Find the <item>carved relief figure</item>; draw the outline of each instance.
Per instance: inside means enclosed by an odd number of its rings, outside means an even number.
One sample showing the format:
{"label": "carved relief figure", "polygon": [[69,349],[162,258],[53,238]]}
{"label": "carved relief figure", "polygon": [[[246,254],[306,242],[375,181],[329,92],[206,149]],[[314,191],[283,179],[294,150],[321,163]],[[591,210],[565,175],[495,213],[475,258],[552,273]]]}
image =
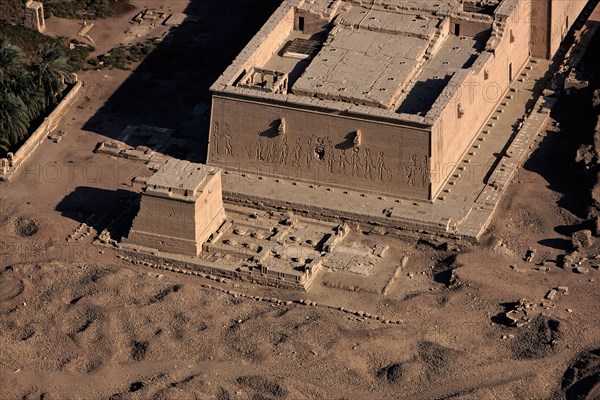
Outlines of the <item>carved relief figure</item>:
{"label": "carved relief figure", "polygon": [[334,172],[334,167],[335,163],[334,152],[333,144],[329,138],[327,137],[325,140],[326,143],[325,148],[325,154],[328,171],[331,174],[335,173]]}
{"label": "carved relief figure", "polygon": [[427,185],[428,165],[428,157],[424,155],[420,168],[420,176],[421,182],[420,180],[421,187],[426,187]]}
{"label": "carved relief figure", "polygon": [[370,149],[366,149],[365,152],[364,162],[365,170],[365,178],[371,180],[373,179],[373,161],[370,154]]}
{"label": "carved relief figure", "polygon": [[313,141],[312,137],[306,141],[308,146],[306,150],[305,159],[307,168],[309,169],[312,167],[312,163],[315,157],[314,152],[313,145],[312,147]]}
{"label": "carved relief figure", "polygon": [[264,160],[264,137],[259,134],[258,145],[256,149],[256,158],[259,160]]}
{"label": "carved relief figure", "polygon": [[405,163],[404,168],[407,172],[408,170],[407,181],[407,185],[414,186],[416,186],[416,176],[418,172],[417,157],[415,153],[411,158],[411,163],[407,165]]}
{"label": "carved relief figure", "polygon": [[215,121],[214,123],[213,134],[213,138],[212,136],[215,153],[220,156],[220,134],[219,125],[218,121]]}
{"label": "carved relief figure", "polygon": [[269,142],[266,147],[267,148],[266,151],[265,161],[270,162],[272,163],[275,152],[274,146],[275,144],[273,139],[270,139]]}
{"label": "carved relief figure", "polygon": [[360,159],[359,150],[359,148],[353,148],[351,158],[352,176],[358,176],[359,172],[362,168],[362,163]]}
{"label": "carved relief figure", "polygon": [[338,160],[339,169],[339,173],[345,175],[347,175],[347,166],[349,165],[349,161],[348,161],[345,149],[342,149]]}
{"label": "carved relief figure", "polygon": [[288,161],[288,154],[289,150],[287,142],[287,137],[284,137],[282,144],[280,147],[279,157],[279,162],[284,165],[287,165]]}
{"label": "carved relief figure", "polygon": [[[387,172],[390,172],[386,166],[385,167],[384,152],[380,151],[378,156],[377,163],[377,168],[379,179],[381,182],[385,181],[385,177]],[[391,176],[390,179],[391,181]]]}
{"label": "carved relief figure", "polygon": [[301,154],[302,148],[300,143],[300,139],[299,137],[296,141],[293,149],[292,162],[291,161],[292,166],[299,167],[301,166],[300,162],[301,158]]}
{"label": "carved relief figure", "polygon": [[223,136],[225,140],[225,147],[226,155],[231,156],[233,156],[233,150],[231,142],[232,137],[230,133],[230,128],[228,124],[226,123],[225,125],[225,129],[223,133]]}

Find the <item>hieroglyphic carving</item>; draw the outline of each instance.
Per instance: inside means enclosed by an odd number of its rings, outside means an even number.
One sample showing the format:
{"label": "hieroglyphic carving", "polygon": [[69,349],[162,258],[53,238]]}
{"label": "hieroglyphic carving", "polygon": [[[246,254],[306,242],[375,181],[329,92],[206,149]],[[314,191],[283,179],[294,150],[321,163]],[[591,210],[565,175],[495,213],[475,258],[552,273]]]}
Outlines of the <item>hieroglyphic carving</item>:
{"label": "hieroglyphic carving", "polygon": [[221,155],[223,148],[225,151],[225,155],[229,156],[233,156],[233,147],[231,142],[232,138],[229,124],[225,123],[222,130],[220,125],[218,121],[215,121],[213,127],[213,144],[216,155]]}
{"label": "hieroglyphic carving", "polygon": [[[320,137],[313,135],[303,142],[304,138],[296,138],[292,147],[288,141],[288,135],[267,136],[260,132],[254,145],[244,147],[243,153],[251,159],[284,166],[291,166],[299,169],[318,170],[329,175],[339,175],[348,176],[369,181],[392,182],[394,178],[393,169],[386,165],[385,151],[377,151],[374,157],[371,148],[348,147],[336,149],[332,140],[328,136]],[[417,161],[418,156],[414,155],[404,168],[408,172],[406,184],[423,187],[426,185],[427,157],[421,162]],[[227,126],[215,123],[214,131],[216,140],[215,151],[223,152],[229,156],[234,152],[231,145],[226,143],[232,139]]]}
{"label": "hieroglyphic carving", "polygon": [[417,154],[414,154],[411,158],[411,162],[404,165],[404,169],[408,171],[407,178],[407,185],[415,187],[426,187],[427,183],[428,161],[428,157],[424,156],[423,160],[419,163]]}
{"label": "hieroglyphic carving", "polygon": [[421,162],[420,171],[421,187],[425,187],[427,186],[427,182],[428,170],[429,170],[428,165],[428,158],[427,156],[423,156],[423,158]]}

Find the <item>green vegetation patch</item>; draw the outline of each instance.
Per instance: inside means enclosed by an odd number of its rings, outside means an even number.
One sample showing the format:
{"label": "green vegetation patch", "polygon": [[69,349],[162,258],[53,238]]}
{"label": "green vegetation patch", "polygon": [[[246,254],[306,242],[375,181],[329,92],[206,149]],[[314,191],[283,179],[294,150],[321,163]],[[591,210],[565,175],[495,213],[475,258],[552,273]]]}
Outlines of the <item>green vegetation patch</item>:
{"label": "green vegetation patch", "polygon": [[48,36],[34,30],[20,26],[13,25],[0,21],[0,39],[19,48],[28,62],[33,63],[41,61],[39,52],[42,48],[50,46],[56,46],[61,48],[64,56],[67,58],[68,72],[76,72],[84,69],[85,63],[90,53],[95,50],[92,46],[73,40],[70,41],[65,38],[56,38]]}
{"label": "green vegetation patch", "polygon": [[45,2],[44,6],[47,14],[63,18],[78,19],[82,18],[97,19],[108,18],[113,16],[116,14],[116,10],[123,4],[127,4],[129,0],[52,0],[48,2]]}
{"label": "green vegetation patch", "polygon": [[6,153],[16,151],[35,129],[43,119],[58,103],[62,97],[67,83],[71,81],[72,73],[81,70],[92,48],[84,44],[62,38],[52,38],[27,28],[0,23],[0,157],[4,157]]}
{"label": "green vegetation patch", "polygon": [[144,59],[152,50],[153,46],[146,44],[136,44],[129,46],[119,46],[106,53],[88,61],[89,64],[96,68],[100,69],[104,68],[115,69],[128,70],[130,65]]}

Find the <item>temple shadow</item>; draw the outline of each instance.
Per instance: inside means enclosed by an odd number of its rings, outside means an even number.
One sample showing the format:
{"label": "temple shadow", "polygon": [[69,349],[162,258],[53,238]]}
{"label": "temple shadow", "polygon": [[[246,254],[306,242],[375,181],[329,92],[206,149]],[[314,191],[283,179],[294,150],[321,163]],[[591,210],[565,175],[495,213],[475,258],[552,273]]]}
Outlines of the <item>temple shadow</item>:
{"label": "temple shadow", "polygon": [[[161,149],[163,153],[197,162],[204,162],[206,157],[211,96],[210,87],[280,4],[282,0],[250,0],[243,2],[235,0],[191,0],[184,13],[195,18],[187,19],[177,27],[173,27],[163,39],[104,104],[85,124],[83,129],[104,135],[110,139],[118,139],[131,146],[143,145],[153,149]],[[118,137],[129,125],[146,125],[169,129],[174,143],[187,143],[185,146],[167,145],[156,135],[144,143],[139,143],[139,138],[128,136]]]}
{"label": "temple shadow", "polygon": [[[564,96],[554,108],[551,117],[558,122],[559,127],[549,129],[546,135],[524,165],[525,169],[540,174],[548,183],[548,188],[561,194],[557,204],[581,219],[586,219],[591,201],[591,191],[596,179],[597,166],[588,167],[575,161],[577,151],[580,146],[593,143],[595,125],[599,109],[593,107],[593,94],[594,88],[600,87],[600,76],[594,76],[586,87],[579,89],[571,89],[570,96]],[[588,51],[580,64],[586,70],[596,70],[600,67],[600,63],[594,55],[593,51]],[[568,228],[565,226],[556,228],[557,233],[568,234],[585,227],[575,226]],[[597,48],[600,44],[600,35],[597,31],[592,40],[589,49]]]}
{"label": "temple shadow", "polygon": [[112,239],[119,241],[129,232],[129,229],[139,209],[140,194],[136,192],[121,189],[115,190],[109,190],[91,187],[79,186],[74,189],[74,191],[66,195],[56,207],[56,211],[60,212],[62,216],[83,223],[92,228],[99,234],[105,229],[109,229]]}

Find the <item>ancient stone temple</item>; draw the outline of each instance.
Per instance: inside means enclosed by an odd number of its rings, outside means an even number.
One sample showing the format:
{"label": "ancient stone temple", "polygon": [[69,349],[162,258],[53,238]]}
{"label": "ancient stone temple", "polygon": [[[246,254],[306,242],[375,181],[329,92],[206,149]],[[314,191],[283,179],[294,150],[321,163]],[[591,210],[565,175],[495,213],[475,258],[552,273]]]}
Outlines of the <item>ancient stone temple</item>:
{"label": "ancient stone temple", "polygon": [[221,172],[220,168],[173,159],[169,159],[154,175],[146,179],[135,178],[135,182],[141,184],[143,189],[139,211],[133,222],[131,229],[124,243],[168,253],[196,256],[201,252],[203,243],[218,229],[225,219],[225,212],[223,207],[221,185]]}
{"label": "ancient stone temple", "polygon": [[42,2],[29,0],[0,0],[0,19],[10,23],[20,25],[42,32],[45,30],[44,11]]}
{"label": "ancient stone temple", "polygon": [[587,3],[583,0],[406,1],[402,0],[352,1],[347,0],[286,0],[211,88],[213,92],[208,163],[233,170],[419,200],[434,201],[460,162],[469,158],[468,150],[531,56],[552,58],[565,33]]}

